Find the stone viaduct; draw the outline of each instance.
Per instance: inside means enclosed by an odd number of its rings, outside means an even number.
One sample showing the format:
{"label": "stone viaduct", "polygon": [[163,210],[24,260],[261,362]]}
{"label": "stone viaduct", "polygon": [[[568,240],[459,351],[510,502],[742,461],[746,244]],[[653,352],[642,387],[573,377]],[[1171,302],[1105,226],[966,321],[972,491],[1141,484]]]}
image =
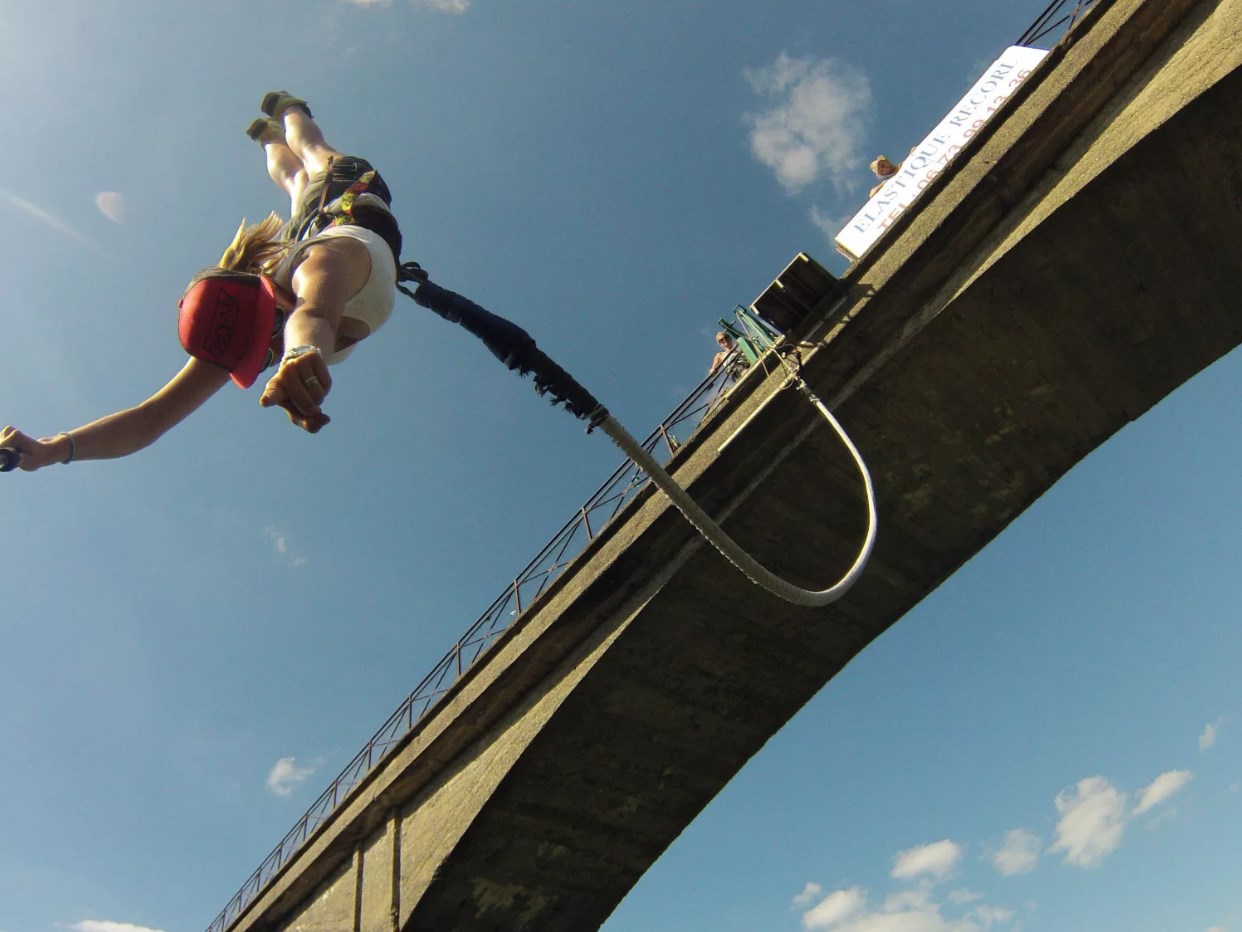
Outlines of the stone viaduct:
{"label": "stone viaduct", "polygon": [[[669,844],[768,738],[858,653],[992,539],[1080,459],[1242,340],[1242,0],[1100,0],[919,202],[837,282],[800,254],[755,303],[803,347],[804,376],[844,423],[871,466],[880,507],[880,536],[868,572],[844,600],[820,611],[791,607],[751,584],[699,538],[663,496],[650,490],[639,496],[340,805],[230,925],[233,930],[461,932],[596,929]],[[676,454],[669,468],[735,539],[777,574],[813,589],[829,585],[852,559],[866,526],[859,479],[834,434],[796,392],[777,392],[782,375],[754,369]],[[720,447],[761,406],[739,441]]]}

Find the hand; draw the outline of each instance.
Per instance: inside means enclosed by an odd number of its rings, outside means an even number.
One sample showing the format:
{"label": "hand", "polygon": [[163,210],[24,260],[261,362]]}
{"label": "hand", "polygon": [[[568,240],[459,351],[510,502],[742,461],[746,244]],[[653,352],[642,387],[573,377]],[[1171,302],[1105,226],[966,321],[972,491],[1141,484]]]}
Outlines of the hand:
{"label": "hand", "polygon": [[274,376],[269,380],[259,401],[262,407],[278,406],[285,409],[292,423],[310,433],[315,433],[330,422],[330,418],[322,412],[321,405],[331,387],[331,377],[326,363],[318,350],[310,350],[295,356],[286,356]]}
{"label": "hand", "polygon": [[53,451],[55,438],[46,438],[42,440],[34,440],[20,431],[10,426],[5,426],[0,432],[0,447],[12,449],[18,452],[20,456],[18,467],[24,471],[31,472],[47,465],[59,462]]}

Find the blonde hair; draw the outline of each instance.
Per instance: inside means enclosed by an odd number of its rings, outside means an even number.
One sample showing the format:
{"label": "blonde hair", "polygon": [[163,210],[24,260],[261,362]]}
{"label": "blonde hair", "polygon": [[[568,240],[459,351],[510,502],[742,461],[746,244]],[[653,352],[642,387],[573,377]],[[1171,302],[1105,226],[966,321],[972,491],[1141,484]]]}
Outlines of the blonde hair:
{"label": "blonde hair", "polygon": [[219,262],[220,269],[252,273],[270,274],[291,246],[280,237],[284,224],[278,215],[273,212],[257,224],[249,225],[243,219],[232,241],[224,252]]}

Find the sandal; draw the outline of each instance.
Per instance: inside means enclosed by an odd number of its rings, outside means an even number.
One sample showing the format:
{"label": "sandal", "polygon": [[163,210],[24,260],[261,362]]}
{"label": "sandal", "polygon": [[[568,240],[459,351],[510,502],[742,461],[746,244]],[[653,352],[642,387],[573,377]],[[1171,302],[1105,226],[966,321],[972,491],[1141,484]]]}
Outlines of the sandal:
{"label": "sandal", "polygon": [[295,97],[283,90],[268,91],[262,99],[260,109],[266,114],[274,118],[285,109],[296,106],[303,110],[308,117],[314,118],[305,100]]}
{"label": "sandal", "polygon": [[284,142],[284,131],[283,126],[279,121],[265,117],[261,117],[254,120],[246,130],[246,135],[260,144],[260,146],[265,146],[271,142]]}

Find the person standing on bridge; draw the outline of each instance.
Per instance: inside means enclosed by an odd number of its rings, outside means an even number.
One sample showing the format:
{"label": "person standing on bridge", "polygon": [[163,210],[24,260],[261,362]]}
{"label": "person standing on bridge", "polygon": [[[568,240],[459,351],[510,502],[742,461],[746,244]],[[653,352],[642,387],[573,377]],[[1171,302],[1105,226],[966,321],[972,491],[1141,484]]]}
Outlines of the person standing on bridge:
{"label": "person standing on bridge", "polygon": [[346,358],[357,343],[385,324],[393,309],[401,240],[387,185],[366,160],[344,155],[327,144],[305,101],[284,91],[270,91],[261,100],[262,117],[251,122],[246,134],[264,149],[269,176],[291,198],[291,220],[284,224],[274,213],[253,226],[243,222],[218,264],[194,276],[181,298],[177,331],[190,358],[176,375],[145,402],[53,436],[35,439],[9,425],[0,430],[0,448],[14,451],[18,467],[29,472],[54,463],[123,457],[145,448],[192,413],[230,381],[247,389],[267,366],[277,365],[258,402],[263,407],[283,407],[292,423],[313,434],[330,422],[321,406],[333,383],[328,366]]}
{"label": "person standing on bridge", "polygon": [[892,176],[896,174],[900,166],[891,162],[885,155],[881,154],[869,165],[870,169],[878,180],[877,184],[872,187],[869,192],[869,197],[873,197]]}

